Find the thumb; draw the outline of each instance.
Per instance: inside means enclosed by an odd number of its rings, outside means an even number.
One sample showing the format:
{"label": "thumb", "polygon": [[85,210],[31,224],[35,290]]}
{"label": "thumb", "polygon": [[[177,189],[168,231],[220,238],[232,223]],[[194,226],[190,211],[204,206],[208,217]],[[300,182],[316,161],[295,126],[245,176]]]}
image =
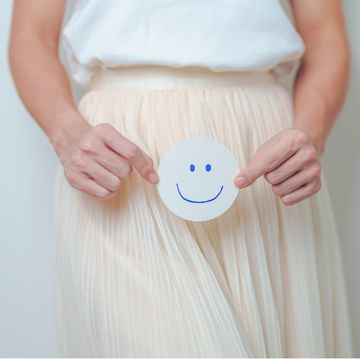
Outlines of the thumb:
{"label": "thumb", "polygon": [[261,158],[253,158],[244,169],[237,174],[234,179],[234,183],[237,187],[241,188],[245,188],[253,183],[260,177],[268,171],[271,169],[265,165],[261,159]]}
{"label": "thumb", "polygon": [[275,169],[282,164],[285,160],[293,155],[296,151],[290,147],[286,141],[285,143],[279,143],[274,146],[268,145],[263,145],[260,150],[258,150],[245,168],[237,174],[234,180],[234,183],[237,187],[242,188],[249,186],[253,183],[260,177],[266,173]]}
{"label": "thumb", "polygon": [[251,176],[249,176],[247,172],[247,166],[245,169],[238,173],[234,179],[234,183],[236,187],[242,188],[246,187],[252,183],[254,182],[254,180],[250,180],[250,177],[253,177]]}

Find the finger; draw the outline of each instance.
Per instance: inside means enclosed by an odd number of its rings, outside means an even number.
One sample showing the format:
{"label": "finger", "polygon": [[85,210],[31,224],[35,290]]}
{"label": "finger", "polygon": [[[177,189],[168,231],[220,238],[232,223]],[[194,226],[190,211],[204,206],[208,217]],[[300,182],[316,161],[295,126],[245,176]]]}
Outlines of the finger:
{"label": "finger", "polygon": [[321,188],[322,184],[320,179],[314,179],[314,180],[301,187],[294,191],[284,196],[280,197],[282,201],[285,205],[292,205],[297,203],[316,194]]}
{"label": "finger", "polygon": [[318,165],[313,165],[315,166],[310,166],[304,169],[300,170],[285,180],[279,183],[272,185],[272,189],[275,194],[281,196],[285,195],[297,189],[303,185],[314,180],[315,179],[320,177],[321,170],[318,170]]}
{"label": "finger", "polygon": [[153,160],[142,151],[137,145],[123,137],[122,138],[123,143],[124,141],[124,146],[122,147],[122,151],[121,155],[133,166],[140,174],[143,178],[153,184],[156,184],[158,181],[158,175],[155,169],[153,164]]}
{"label": "finger", "polygon": [[121,179],[100,165],[96,163],[92,163],[94,164],[89,165],[85,173],[89,176],[97,183],[101,186],[108,190],[112,192],[117,191],[119,188],[121,183]]}
{"label": "finger", "polygon": [[237,174],[234,181],[235,185],[242,188],[247,186],[253,183],[258,178],[264,174],[268,172],[273,170],[279,166],[287,159],[293,155],[297,150],[294,149],[286,143],[279,143],[267,151],[260,151],[256,154],[245,168]]}
{"label": "finger", "polygon": [[104,136],[105,142],[111,149],[123,157],[131,163],[136,169],[144,179],[154,184],[158,182],[158,175],[154,167],[152,159],[148,156],[135,144],[123,136],[117,131],[112,127],[107,127],[106,132]]}
{"label": "finger", "polygon": [[321,169],[320,161],[316,161],[315,155],[311,148],[302,148],[292,156],[282,163],[279,167],[272,171],[265,173],[264,178],[271,184],[277,184],[282,182],[297,172],[305,168],[311,163],[313,163],[310,165],[315,167],[312,169],[315,173],[315,175],[320,175]]}
{"label": "finger", "polygon": [[116,153],[108,149],[105,148],[98,151],[96,155],[95,159],[99,164],[119,178],[123,179],[129,176],[132,172],[133,168],[128,161]]}
{"label": "finger", "polygon": [[98,199],[103,200],[108,199],[116,195],[116,192],[112,192],[105,188],[101,186],[92,179],[91,179],[84,175],[85,176],[79,176],[76,178],[72,177],[68,178],[69,184],[74,188]]}

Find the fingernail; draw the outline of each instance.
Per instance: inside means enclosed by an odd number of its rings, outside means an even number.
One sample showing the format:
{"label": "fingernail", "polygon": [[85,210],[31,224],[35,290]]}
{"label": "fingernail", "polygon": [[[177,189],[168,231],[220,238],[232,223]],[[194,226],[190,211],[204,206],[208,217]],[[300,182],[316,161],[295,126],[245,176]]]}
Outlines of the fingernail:
{"label": "fingernail", "polygon": [[245,177],[241,176],[236,178],[235,178],[234,182],[237,187],[242,187],[246,182],[246,181]]}
{"label": "fingernail", "polygon": [[148,178],[151,183],[156,184],[158,182],[158,178],[157,173],[156,175],[153,171],[152,174],[151,172]]}

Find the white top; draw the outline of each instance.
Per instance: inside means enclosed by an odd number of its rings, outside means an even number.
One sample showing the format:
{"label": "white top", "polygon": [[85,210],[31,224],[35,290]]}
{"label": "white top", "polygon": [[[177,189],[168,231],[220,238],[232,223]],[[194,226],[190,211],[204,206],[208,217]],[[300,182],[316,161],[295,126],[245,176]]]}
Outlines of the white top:
{"label": "white top", "polygon": [[102,69],[120,67],[142,67],[152,65],[168,66],[178,68],[188,66],[204,67],[214,71],[267,71],[274,68],[275,74],[281,74],[290,70],[294,62],[302,56],[305,46],[278,0],[77,0],[72,16],[63,30],[63,42],[72,76],[82,87],[87,88],[93,74]]}

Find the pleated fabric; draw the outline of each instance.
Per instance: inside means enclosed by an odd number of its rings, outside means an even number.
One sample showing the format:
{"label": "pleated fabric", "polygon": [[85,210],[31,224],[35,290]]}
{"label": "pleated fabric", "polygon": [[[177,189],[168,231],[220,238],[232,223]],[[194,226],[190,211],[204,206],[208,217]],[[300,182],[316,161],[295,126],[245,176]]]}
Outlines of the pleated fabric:
{"label": "pleated fabric", "polygon": [[[323,186],[317,194],[295,205],[285,206],[263,177],[247,188],[240,190],[237,199],[227,212],[215,219],[204,222],[189,222],[171,213],[162,202],[155,186],[148,183],[134,170],[130,176],[123,180],[118,195],[102,202],[69,186],[60,163],[55,190],[56,230],[55,305],[60,354],[65,357],[350,357],[352,349],[339,242],[325,178],[322,173]],[[189,137],[200,136],[210,137],[226,145],[235,156],[241,170],[248,164],[258,147],[293,123],[292,98],[271,73],[221,74],[187,73],[183,70],[164,70],[161,76],[150,69],[100,72],[90,91],[80,100],[79,111],[90,124],[109,123],[153,158],[156,169],[164,154],[176,143]]]}

